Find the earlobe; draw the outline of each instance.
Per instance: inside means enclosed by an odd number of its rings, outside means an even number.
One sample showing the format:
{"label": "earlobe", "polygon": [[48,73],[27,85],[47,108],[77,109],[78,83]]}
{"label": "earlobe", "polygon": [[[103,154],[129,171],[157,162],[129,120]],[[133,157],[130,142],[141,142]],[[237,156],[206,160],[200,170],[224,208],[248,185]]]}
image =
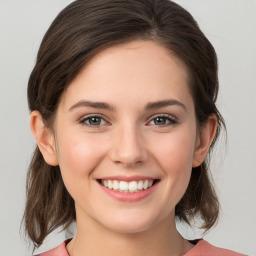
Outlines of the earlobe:
{"label": "earlobe", "polygon": [[197,139],[194,154],[192,165],[192,167],[196,167],[200,166],[205,159],[206,157],[212,142],[215,136],[217,125],[217,118],[215,114],[211,115],[205,124],[201,127],[200,132]]}
{"label": "earlobe", "polygon": [[43,156],[45,161],[50,165],[54,166],[58,165],[58,161],[57,154],[55,146],[55,142],[53,133],[45,124],[39,111],[34,111],[31,113],[30,120],[30,127],[38,146]]}

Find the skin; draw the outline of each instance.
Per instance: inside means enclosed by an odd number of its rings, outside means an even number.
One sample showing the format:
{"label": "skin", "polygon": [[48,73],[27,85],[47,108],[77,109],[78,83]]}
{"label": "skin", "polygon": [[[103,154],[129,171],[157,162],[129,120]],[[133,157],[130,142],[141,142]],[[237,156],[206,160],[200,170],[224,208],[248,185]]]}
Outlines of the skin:
{"label": "skin", "polygon": [[[188,73],[184,64],[163,47],[151,41],[134,41],[103,50],[90,61],[72,82],[61,98],[52,130],[44,126],[40,113],[34,110],[31,115],[31,128],[46,162],[52,165],[59,165],[64,183],[75,202],[77,218],[77,234],[67,247],[71,256],[88,255],[183,255],[194,246],[183,239],[177,231],[175,224],[175,207],[184,194],[189,182],[192,168],[200,165],[205,158],[215,133],[216,125],[216,116],[210,116],[208,122],[202,127],[197,127],[193,100],[188,87]],[[104,192],[97,180],[105,177],[118,175],[129,176],[137,175],[153,177],[160,180],[154,192],[144,199],[134,202],[123,202],[113,198]],[[171,104],[146,109],[149,104],[171,99]],[[80,102],[105,102],[110,108],[100,108]],[[92,115],[100,116],[93,124]]]}

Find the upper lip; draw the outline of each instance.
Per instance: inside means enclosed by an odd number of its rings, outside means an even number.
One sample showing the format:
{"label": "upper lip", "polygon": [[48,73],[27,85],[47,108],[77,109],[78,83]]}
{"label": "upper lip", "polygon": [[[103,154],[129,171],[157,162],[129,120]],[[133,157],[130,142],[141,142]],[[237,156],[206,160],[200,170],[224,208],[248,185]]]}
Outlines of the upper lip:
{"label": "upper lip", "polygon": [[128,182],[133,181],[150,180],[156,180],[160,178],[156,178],[151,176],[141,176],[135,175],[137,176],[109,176],[100,178],[99,180],[109,180],[126,181]]}

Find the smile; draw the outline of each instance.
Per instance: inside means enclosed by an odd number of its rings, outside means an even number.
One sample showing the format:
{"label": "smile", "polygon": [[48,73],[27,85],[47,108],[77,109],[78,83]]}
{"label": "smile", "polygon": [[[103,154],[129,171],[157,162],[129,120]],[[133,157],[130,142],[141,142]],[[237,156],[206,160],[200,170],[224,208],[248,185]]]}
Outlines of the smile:
{"label": "smile", "polygon": [[113,176],[97,179],[97,181],[103,191],[109,196],[120,201],[129,202],[134,202],[142,200],[150,196],[156,190],[161,179],[152,177],[140,176],[129,176],[131,177],[123,176]]}
{"label": "smile", "polygon": [[146,190],[153,186],[154,182],[155,181],[151,179],[147,180],[131,181],[129,182],[125,181],[113,180],[107,179],[109,180],[101,180],[101,185],[102,185],[107,188],[110,189],[121,192],[128,192],[132,193],[139,192],[143,190]]}

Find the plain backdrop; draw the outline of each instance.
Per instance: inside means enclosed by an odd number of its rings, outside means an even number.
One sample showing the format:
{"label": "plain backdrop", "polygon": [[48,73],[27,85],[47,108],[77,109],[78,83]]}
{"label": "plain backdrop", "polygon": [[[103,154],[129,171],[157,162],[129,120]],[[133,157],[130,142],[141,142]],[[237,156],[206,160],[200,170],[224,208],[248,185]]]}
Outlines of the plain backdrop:
{"label": "plain backdrop", "polygon": [[[218,143],[213,166],[213,175],[222,206],[222,211],[219,224],[204,237],[215,245],[231,249],[252,255],[256,255],[256,169],[255,165],[256,151],[256,17],[256,0],[175,0],[192,13],[201,28],[216,49],[219,59],[220,92],[218,106],[226,121],[228,133],[228,142],[226,146],[224,138]],[[33,67],[40,42],[48,27],[59,11],[72,1],[64,0],[0,0],[0,171],[1,175],[0,184],[0,255],[19,256],[31,255],[20,231],[20,223],[24,209],[25,197],[25,179],[32,152],[35,144],[29,129],[29,113],[26,98],[26,88],[29,75]],[[56,245],[65,235],[57,234],[45,245],[49,247]],[[193,232],[181,227],[181,232],[188,237],[194,236]]]}

